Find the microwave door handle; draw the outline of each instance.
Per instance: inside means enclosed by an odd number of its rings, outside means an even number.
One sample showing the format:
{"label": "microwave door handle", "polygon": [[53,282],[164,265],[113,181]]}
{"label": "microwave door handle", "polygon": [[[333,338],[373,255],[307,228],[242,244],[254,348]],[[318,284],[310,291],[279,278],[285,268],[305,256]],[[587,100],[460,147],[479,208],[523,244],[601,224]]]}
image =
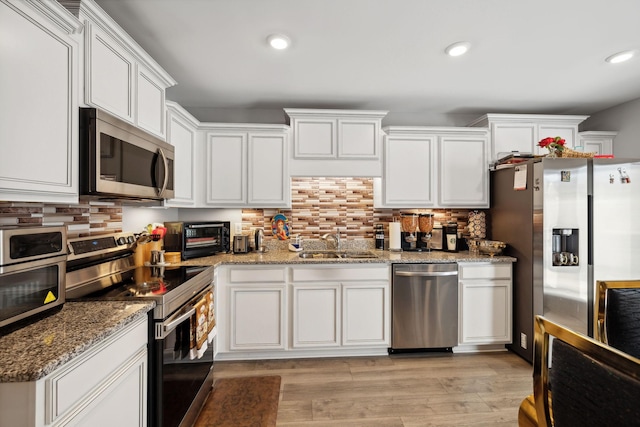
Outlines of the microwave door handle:
{"label": "microwave door handle", "polygon": [[157,190],[158,192],[158,196],[161,196],[165,191],[168,185],[169,176],[168,169],[168,161],[164,152],[161,148],[158,148],[158,151],[162,159],[164,167],[164,178],[162,188],[158,188]]}

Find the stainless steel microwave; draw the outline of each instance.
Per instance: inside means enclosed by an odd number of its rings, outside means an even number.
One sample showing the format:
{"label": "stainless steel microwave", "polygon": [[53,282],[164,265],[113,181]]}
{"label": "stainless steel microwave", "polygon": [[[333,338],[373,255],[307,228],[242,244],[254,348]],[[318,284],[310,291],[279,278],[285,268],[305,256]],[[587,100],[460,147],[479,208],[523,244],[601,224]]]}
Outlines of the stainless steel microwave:
{"label": "stainless steel microwave", "polygon": [[174,166],[175,154],[174,147],[150,134],[101,110],[93,108],[80,108],[80,172],[80,196],[94,196],[101,199],[140,200],[159,200],[174,198]]}

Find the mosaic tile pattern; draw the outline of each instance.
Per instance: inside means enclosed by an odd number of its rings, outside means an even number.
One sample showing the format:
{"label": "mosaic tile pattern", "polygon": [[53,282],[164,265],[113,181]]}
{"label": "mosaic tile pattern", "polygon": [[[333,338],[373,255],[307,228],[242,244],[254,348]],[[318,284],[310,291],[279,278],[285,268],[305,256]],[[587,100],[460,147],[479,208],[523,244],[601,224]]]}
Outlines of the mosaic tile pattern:
{"label": "mosaic tile pattern", "polygon": [[122,231],[122,207],[119,203],[108,202],[82,201],[78,204],[59,204],[15,202],[0,202],[0,226],[9,226],[13,225],[21,227],[34,226],[54,226],[67,225],[68,238],[72,238],[105,233],[118,232]]}
{"label": "mosaic tile pattern", "polygon": [[242,211],[243,232],[248,233],[254,228],[264,227],[266,239],[273,238],[271,231],[271,220],[278,212],[283,214],[289,219],[290,236],[300,235],[306,239],[319,239],[324,233],[332,233],[339,227],[344,239],[374,239],[374,224],[381,223],[385,225],[385,230],[388,230],[387,224],[399,217],[401,212],[422,213],[434,213],[436,222],[445,223],[452,221],[457,222],[459,231],[464,232],[468,222],[469,210],[463,209],[374,209],[373,204],[373,178],[301,178],[292,178],[292,210],[262,209],[246,209]]}

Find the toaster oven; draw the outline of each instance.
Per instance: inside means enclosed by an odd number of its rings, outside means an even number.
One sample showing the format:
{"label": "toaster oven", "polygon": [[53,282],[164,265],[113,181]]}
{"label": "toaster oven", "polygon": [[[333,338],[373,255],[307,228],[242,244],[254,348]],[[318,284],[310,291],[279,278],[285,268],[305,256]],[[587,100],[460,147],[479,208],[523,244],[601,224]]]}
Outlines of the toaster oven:
{"label": "toaster oven", "polygon": [[182,260],[208,256],[218,253],[226,253],[230,251],[230,222],[226,221],[214,221],[210,222],[164,222],[167,231],[164,238],[164,248],[166,252],[180,252]]}

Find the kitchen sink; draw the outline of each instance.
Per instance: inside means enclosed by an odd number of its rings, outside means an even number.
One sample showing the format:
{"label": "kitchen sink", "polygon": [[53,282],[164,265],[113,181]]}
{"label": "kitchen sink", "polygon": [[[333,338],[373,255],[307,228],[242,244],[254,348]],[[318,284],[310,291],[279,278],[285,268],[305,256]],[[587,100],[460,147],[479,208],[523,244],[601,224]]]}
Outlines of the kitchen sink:
{"label": "kitchen sink", "polygon": [[378,258],[378,255],[372,252],[368,251],[346,251],[344,252],[340,252],[339,254],[341,258]]}
{"label": "kitchen sink", "polygon": [[373,252],[367,251],[342,251],[338,252],[332,251],[304,251],[299,254],[299,258],[312,259],[332,259],[339,258],[343,259],[348,258],[358,259],[369,258],[376,258],[379,256]]}
{"label": "kitchen sink", "polygon": [[300,253],[299,256],[301,258],[309,259],[309,258],[313,259],[334,258],[340,258],[339,254],[335,252],[317,251],[306,251]]}

